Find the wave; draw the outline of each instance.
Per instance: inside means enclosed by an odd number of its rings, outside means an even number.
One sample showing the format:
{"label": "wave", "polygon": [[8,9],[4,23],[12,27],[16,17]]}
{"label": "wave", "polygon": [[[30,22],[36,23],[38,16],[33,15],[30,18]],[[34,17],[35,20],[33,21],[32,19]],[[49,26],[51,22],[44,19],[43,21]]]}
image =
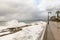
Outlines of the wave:
{"label": "wave", "polygon": [[[38,22],[34,22],[29,25],[32,25],[24,28],[22,28],[22,30],[17,32],[10,35],[8,35],[0,37],[0,40],[36,40],[40,39],[41,40],[40,36],[42,35],[44,34],[42,34],[44,30],[42,29],[45,29],[47,23],[42,21]],[[18,20],[14,20],[6,22],[6,26],[4,26],[8,28],[11,27],[16,27],[20,26],[20,27],[28,24],[23,22],[18,22]],[[9,33],[8,31],[7,33]],[[3,28],[4,28],[4,27],[3,26]]]}

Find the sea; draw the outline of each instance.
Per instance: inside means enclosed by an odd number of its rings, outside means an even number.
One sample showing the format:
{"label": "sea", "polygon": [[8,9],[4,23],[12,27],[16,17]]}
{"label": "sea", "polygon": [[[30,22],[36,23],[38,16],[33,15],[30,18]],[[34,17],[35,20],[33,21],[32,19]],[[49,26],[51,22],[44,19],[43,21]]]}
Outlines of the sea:
{"label": "sea", "polygon": [[[30,23],[39,21],[43,21],[47,22],[47,20],[25,20],[21,21],[17,21],[19,22]],[[7,24],[5,23],[9,21],[7,21],[0,21],[0,26],[5,26]]]}

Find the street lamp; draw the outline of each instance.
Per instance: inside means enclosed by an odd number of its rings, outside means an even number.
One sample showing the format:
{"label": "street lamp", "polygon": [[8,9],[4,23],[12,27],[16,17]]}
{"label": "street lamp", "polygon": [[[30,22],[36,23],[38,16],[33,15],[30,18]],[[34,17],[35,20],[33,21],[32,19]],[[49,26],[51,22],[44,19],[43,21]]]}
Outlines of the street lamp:
{"label": "street lamp", "polygon": [[51,14],[51,12],[48,12],[48,25],[49,23],[49,14]]}
{"label": "street lamp", "polygon": [[49,8],[47,9],[48,13],[48,21],[47,19],[48,23],[49,25],[49,14],[51,14],[53,10],[52,8]]}

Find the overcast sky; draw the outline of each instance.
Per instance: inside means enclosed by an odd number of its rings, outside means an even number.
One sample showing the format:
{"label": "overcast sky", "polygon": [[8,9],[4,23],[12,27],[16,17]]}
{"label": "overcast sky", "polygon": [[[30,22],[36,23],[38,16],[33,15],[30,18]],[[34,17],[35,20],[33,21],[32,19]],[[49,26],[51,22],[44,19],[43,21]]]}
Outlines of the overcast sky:
{"label": "overcast sky", "polygon": [[47,16],[47,11],[51,10],[51,11],[56,9],[60,9],[60,0],[0,0],[0,20],[11,20],[15,19],[22,20],[28,20],[35,19],[39,19],[43,17]]}

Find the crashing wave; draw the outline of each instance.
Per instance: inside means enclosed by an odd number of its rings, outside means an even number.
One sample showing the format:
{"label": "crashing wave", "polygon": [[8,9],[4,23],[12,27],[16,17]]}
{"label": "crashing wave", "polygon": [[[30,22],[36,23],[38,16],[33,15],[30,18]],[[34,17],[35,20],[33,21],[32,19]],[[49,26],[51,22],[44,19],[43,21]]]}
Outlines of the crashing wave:
{"label": "crashing wave", "polygon": [[[7,35],[0,37],[0,40],[39,40],[37,39],[41,38],[42,32],[43,32],[45,28],[47,23],[45,22],[39,21],[41,22],[35,22],[30,24],[30,26],[26,27],[24,27],[22,26],[27,25],[29,25],[23,22],[18,22],[17,20],[13,20],[6,23],[8,24],[4,27],[2,27],[2,29],[10,28],[14,27],[18,27],[18,26],[22,27],[24,28],[22,28],[22,30],[12,34],[8,35]],[[1,30],[1,26],[0,29]],[[9,33],[8,31],[7,33]]]}

